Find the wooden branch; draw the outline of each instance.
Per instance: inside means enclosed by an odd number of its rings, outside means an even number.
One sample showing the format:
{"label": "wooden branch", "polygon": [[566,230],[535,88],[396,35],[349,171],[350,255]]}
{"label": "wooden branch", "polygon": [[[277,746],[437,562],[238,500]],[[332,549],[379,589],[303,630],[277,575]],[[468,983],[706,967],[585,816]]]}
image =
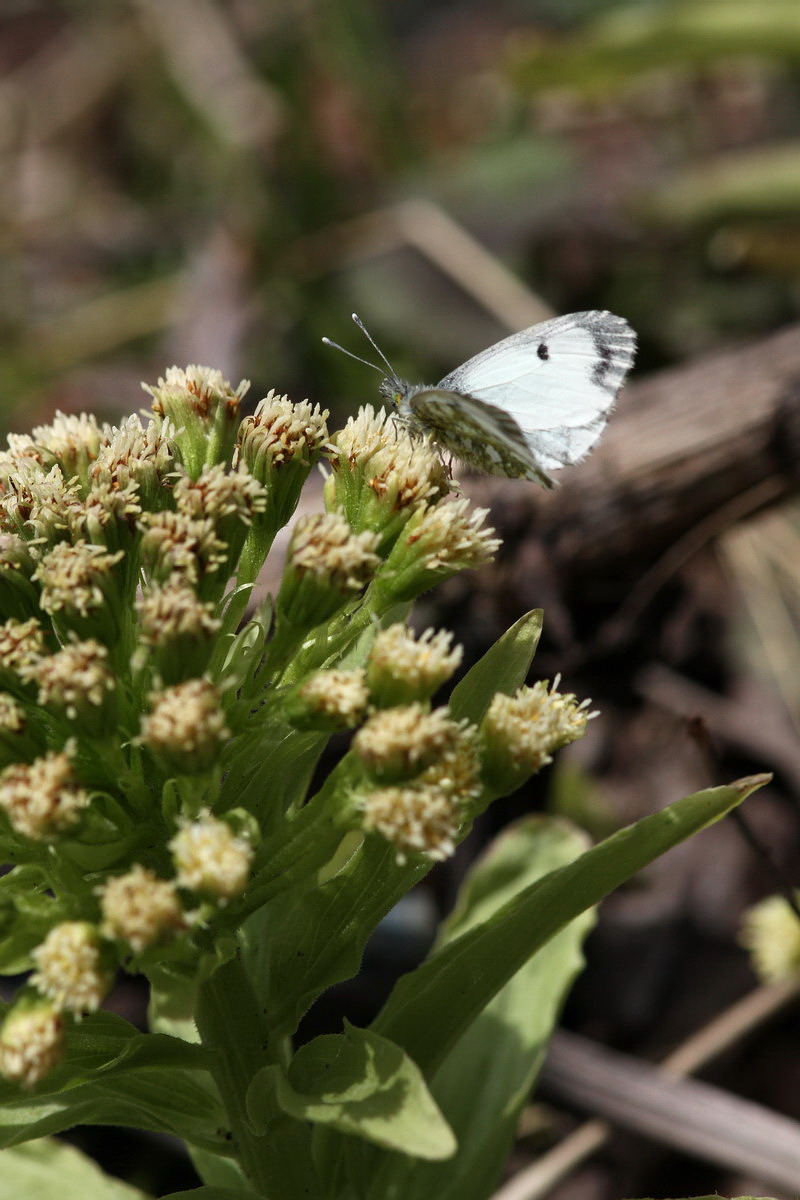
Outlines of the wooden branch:
{"label": "wooden branch", "polygon": [[[656,1069],[662,1076],[680,1079],[699,1070],[748,1036],[798,998],[798,984],[795,979],[777,984],[756,988],[714,1018],[670,1053]],[[519,1171],[497,1190],[491,1200],[540,1200],[583,1162],[609,1141],[614,1128],[606,1121],[594,1116],[582,1124],[533,1163]],[[561,1037],[560,1031],[556,1031],[553,1041]]]}
{"label": "wooden branch", "polygon": [[560,1031],[554,1039],[541,1077],[544,1094],[570,1102],[681,1151],[733,1169],[796,1194],[800,1187],[800,1123],[712,1085],[698,1081],[664,1077],[657,1067],[600,1046],[582,1037]]}
{"label": "wooden branch", "polygon": [[584,463],[561,474],[562,485],[550,496],[525,483],[475,477],[467,479],[464,490],[478,502],[490,506],[498,532],[508,541],[523,540],[533,532],[542,539],[563,580],[576,582],[601,570],[607,574],[635,565],[639,571],[689,531],[753,488],[753,510],[796,493],[800,484],[800,324],[743,348],[718,352],[695,363],[659,372],[626,388],[599,446]]}

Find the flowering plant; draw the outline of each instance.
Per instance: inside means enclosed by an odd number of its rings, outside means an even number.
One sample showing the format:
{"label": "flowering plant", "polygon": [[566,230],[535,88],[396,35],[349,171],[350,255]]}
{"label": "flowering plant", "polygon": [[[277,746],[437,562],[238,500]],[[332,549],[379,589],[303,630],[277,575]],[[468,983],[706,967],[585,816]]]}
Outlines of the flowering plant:
{"label": "flowering plant", "polygon": [[[592,713],[555,682],[524,685],[542,624],[539,611],[522,617],[434,708],[433,699],[460,666],[461,650],[444,631],[415,635],[405,623],[415,597],[456,572],[490,562],[498,544],[480,511],[449,495],[450,483],[435,447],[368,407],[331,437],[320,409],[270,394],[242,420],[241,397],[215,370],[173,369],[151,389],[152,414],[145,427],[135,415],[113,429],[82,414],[10,438],[0,461],[0,837],[6,870],[0,881],[0,971],[24,977],[0,1028],[0,1134],[6,1178],[23,1180],[28,1158],[14,1147],[34,1138],[42,1167],[89,1199],[117,1195],[112,1179],[47,1136],[78,1124],[123,1124],[180,1136],[204,1181],[199,1200],[456,1196],[478,1200],[491,1191],[578,957],[594,903],[660,853],[723,814],[762,781],[761,777],[686,798],[589,850],[582,834],[562,823],[532,817],[510,830],[473,870],[431,956],[400,980],[373,1024],[292,1045],[299,1021],[326,988],[357,973],[365,941],[392,906],[467,835],[476,815],[545,765],[557,749],[581,736]],[[328,461],[324,511],[296,520],[277,596],[246,615],[256,577],[319,457]],[[118,970],[142,974],[150,984],[150,1033],[100,1008]],[[323,779],[316,768],[332,733],[354,729],[350,748]]]}

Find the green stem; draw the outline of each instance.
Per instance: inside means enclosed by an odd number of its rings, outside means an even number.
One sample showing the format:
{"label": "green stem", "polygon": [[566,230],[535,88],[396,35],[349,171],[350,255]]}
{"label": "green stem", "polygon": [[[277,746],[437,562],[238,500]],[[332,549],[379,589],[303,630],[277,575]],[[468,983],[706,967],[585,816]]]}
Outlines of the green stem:
{"label": "green stem", "polygon": [[213,1053],[211,1070],[227,1113],[239,1162],[254,1189],[267,1200],[270,1194],[269,1146],[267,1136],[253,1134],[246,1110],[247,1089],[256,1071],[277,1058],[277,1054],[269,1055],[265,1049],[270,1043],[269,1030],[245,969],[238,955],[221,966],[201,987],[196,1017],[197,1026],[203,1045]]}

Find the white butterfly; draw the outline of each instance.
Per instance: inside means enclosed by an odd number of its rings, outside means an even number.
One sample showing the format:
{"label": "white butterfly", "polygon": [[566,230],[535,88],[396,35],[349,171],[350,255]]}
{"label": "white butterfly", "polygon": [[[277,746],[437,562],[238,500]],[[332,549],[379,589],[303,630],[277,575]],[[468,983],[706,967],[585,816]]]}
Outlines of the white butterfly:
{"label": "white butterfly", "polygon": [[427,434],[452,455],[489,474],[535,480],[548,488],[554,485],[547,473],[579,461],[597,442],[635,355],[636,336],[625,320],[606,311],[589,311],[562,316],[530,327],[489,347],[443,378],[437,386],[416,385],[400,380],[355,313],[352,317],[370,341],[390,371],[379,387],[382,395],[396,407],[399,417],[414,431]]}

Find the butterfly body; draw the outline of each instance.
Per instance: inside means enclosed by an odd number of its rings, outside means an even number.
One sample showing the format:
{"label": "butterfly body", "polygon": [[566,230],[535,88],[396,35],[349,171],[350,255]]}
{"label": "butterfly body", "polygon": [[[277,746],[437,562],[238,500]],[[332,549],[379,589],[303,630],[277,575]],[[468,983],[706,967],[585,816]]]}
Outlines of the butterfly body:
{"label": "butterfly body", "polygon": [[380,391],[411,430],[428,435],[453,456],[488,474],[535,480],[547,488],[554,485],[548,473],[577,462],[587,454],[601,434],[635,354],[636,336],[625,320],[604,310],[570,314],[540,323],[504,339],[468,360],[434,386],[409,384],[391,373],[381,382]]}

